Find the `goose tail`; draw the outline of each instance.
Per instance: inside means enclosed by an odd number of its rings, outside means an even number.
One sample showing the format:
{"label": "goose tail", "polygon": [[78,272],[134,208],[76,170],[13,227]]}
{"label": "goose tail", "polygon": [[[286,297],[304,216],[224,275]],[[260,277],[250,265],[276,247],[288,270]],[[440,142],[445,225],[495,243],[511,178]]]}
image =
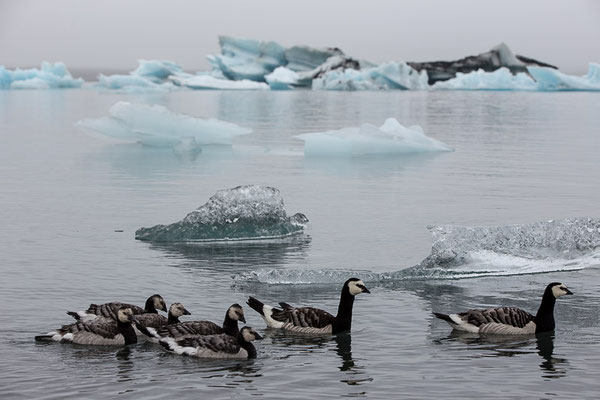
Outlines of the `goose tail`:
{"label": "goose tail", "polygon": [[260,314],[264,316],[264,310],[263,312],[264,304],[265,303],[263,303],[257,299],[251,296],[248,299],[247,303],[249,306]]}

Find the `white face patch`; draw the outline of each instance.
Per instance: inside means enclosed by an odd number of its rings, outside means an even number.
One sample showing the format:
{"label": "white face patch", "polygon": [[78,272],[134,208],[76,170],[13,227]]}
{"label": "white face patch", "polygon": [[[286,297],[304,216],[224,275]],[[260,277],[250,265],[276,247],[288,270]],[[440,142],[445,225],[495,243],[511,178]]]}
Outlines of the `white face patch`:
{"label": "white face patch", "polygon": [[244,329],[242,333],[243,337],[245,341],[250,342],[254,340],[256,338],[253,331],[249,329]]}
{"label": "white face patch", "polygon": [[158,297],[154,297],[154,307],[157,309],[162,309],[163,307],[163,305],[161,299]]}
{"label": "white face patch", "polygon": [[118,310],[118,320],[123,323],[128,322],[129,322],[129,316],[133,315],[132,314],[131,310],[129,308],[122,310]]}
{"label": "white face patch", "polygon": [[184,312],[184,306],[180,303],[173,303],[170,308],[170,312],[173,316],[178,317],[182,316]]}
{"label": "white face patch", "polygon": [[552,291],[555,298],[557,298],[559,297],[567,294],[567,287],[562,284],[558,285],[556,285],[552,287]]}
{"label": "white face patch", "polygon": [[359,285],[364,286],[364,284],[361,279],[358,281],[351,281],[348,286],[350,294],[354,296],[358,294],[363,292],[363,291],[359,286]]}
{"label": "white face patch", "polygon": [[233,320],[238,320],[238,317],[235,311],[237,310],[233,307],[230,307],[228,311],[228,317]]}

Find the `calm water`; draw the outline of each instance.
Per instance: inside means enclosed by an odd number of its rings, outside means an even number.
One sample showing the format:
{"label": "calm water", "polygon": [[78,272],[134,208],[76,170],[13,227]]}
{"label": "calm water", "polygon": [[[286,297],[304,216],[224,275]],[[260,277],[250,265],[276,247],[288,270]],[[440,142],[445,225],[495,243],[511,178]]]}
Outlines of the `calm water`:
{"label": "calm water", "polygon": [[[160,292],[168,302],[182,301],[197,319],[221,320],[228,305],[254,295],[267,301],[319,306],[335,312],[341,285],[232,285],[234,275],[267,267],[279,270],[326,269],[393,271],[414,265],[430,253],[431,240],[427,224],[501,225],[580,216],[599,217],[600,96],[592,93],[426,92],[357,93],[269,92],[185,92],[140,96],[84,91],[0,91],[0,222],[0,305],[0,388],[3,398],[118,398],[125,394],[142,398],[203,397],[324,398],[333,397],[410,398],[596,398],[598,392],[600,279],[597,266],[571,272],[439,281],[405,281],[369,284],[372,294],[360,296],[355,305],[353,334],[322,338],[309,338],[265,330],[261,317],[247,309],[247,322],[264,334],[256,361],[203,361],[169,355],[158,346],[143,343],[127,348],[90,348],[56,344],[35,344],[32,337],[70,321],[64,311],[84,308],[88,303],[120,300],[141,304],[151,293]],[[304,212],[312,222],[306,236],[279,242],[208,246],[155,246],[133,240],[137,227],[177,221],[221,189],[243,184],[260,184],[280,188],[289,213]],[[160,103],[177,112],[231,121],[255,129],[253,134],[237,140],[231,152],[190,155],[109,142],[81,134],[72,124],[80,119],[107,115],[108,108],[118,100]],[[305,158],[296,134],[370,123],[380,124],[389,116],[406,125],[420,124],[427,134],[452,146],[456,152],[396,158]],[[535,312],[545,284],[562,280],[577,295],[557,302],[555,334],[537,338],[486,339],[453,334],[445,323],[432,319],[431,311],[452,311],[470,307],[513,305]]]}

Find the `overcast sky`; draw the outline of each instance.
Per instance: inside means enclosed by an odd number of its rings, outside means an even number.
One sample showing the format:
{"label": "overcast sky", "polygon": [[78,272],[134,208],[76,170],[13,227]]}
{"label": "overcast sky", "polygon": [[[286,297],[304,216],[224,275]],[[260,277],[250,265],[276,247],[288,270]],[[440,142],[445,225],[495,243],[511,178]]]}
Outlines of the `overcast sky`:
{"label": "overcast sky", "polygon": [[277,41],[284,45],[305,44],[315,46],[338,46],[351,56],[376,62],[450,60],[482,52],[503,41],[517,53],[559,66],[565,73],[585,73],[589,61],[600,62],[600,1],[594,0],[411,0],[407,1],[357,0],[257,0],[169,1],[147,0],[0,0],[0,66],[38,66],[43,60],[64,62],[71,68],[135,69],[137,59],[167,59],[177,62],[187,70],[208,69],[205,55],[219,52],[217,36],[221,34],[233,36]]}

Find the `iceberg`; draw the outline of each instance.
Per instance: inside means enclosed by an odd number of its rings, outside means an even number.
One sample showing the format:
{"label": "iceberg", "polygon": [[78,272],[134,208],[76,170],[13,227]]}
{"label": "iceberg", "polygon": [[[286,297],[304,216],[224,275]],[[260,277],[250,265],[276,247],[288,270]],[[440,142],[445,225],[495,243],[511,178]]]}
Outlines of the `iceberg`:
{"label": "iceberg", "polygon": [[236,80],[220,79],[210,75],[198,75],[187,78],[173,77],[171,79],[177,86],[184,86],[192,89],[209,90],[264,90],[269,89],[269,85],[263,82],[258,82],[246,79]]}
{"label": "iceberg", "polygon": [[138,142],[147,146],[183,149],[195,149],[210,145],[231,145],[233,137],[251,133],[251,129],[241,127],[233,123],[212,119],[202,119],[172,112],[160,105],[153,105],[139,104],[120,101],[113,105],[109,110],[110,116],[101,118],[80,120],[75,124],[85,132],[94,133],[99,133],[106,136],[123,140]]}
{"label": "iceberg", "polygon": [[98,75],[98,86],[110,89],[129,89],[134,88],[157,89],[162,90],[174,87],[168,78],[175,76],[182,78],[192,77],[192,75],[184,72],[180,66],[170,61],[162,60],[138,60],[138,67],[128,74],[116,74],[107,76],[102,74]]}
{"label": "iceberg", "polygon": [[250,39],[239,39],[226,36],[219,36],[219,42],[222,54],[218,55],[210,55],[208,59],[215,69],[220,69],[225,77],[232,80],[239,80],[246,79],[260,82],[264,82],[264,77],[278,67],[287,64],[285,53],[286,49],[278,43],[270,41],[261,41]]}
{"label": "iceberg", "polygon": [[590,62],[588,72],[585,76],[574,76],[565,74],[557,70],[545,67],[527,67],[528,72],[537,82],[538,90],[543,91],[600,91],[600,64]]}
{"label": "iceberg", "polygon": [[513,75],[508,68],[502,67],[492,72],[488,72],[481,69],[468,73],[457,72],[456,77],[445,81],[438,81],[432,87],[432,89],[449,90],[537,90],[538,84],[532,79],[530,75],[520,72]]}
{"label": "iceberg", "polygon": [[277,188],[263,186],[247,185],[219,191],[209,199],[207,203],[190,213],[181,221],[168,225],[158,225],[148,228],[141,228],[136,231],[135,236],[138,240],[158,242],[196,242],[279,238],[302,233],[308,220],[304,214],[298,213],[289,218],[284,208],[283,198]]}
{"label": "iceberg", "polygon": [[428,79],[426,71],[418,72],[406,63],[388,62],[375,67],[368,68],[360,70],[349,68],[332,70],[313,80],[312,85],[313,90],[387,90],[391,89],[412,90],[423,90],[428,88]]}
{"label": "iceberg", "polygon": [[68,88],[80,88],[84,81],[80,78],[73,78],[64,63],[58,62],[54,64],[44,61],[39,69],[34,68],[30,69],[21,69],[17,68],[13,70],[6,69],[4,66],[0,66],[0,89],[45,89]]}
{"label": "iceberg", "polygon": [[442,151],[453,151],[450,147],[439,141],[425,135],[420,126],[403,127],[395,118],[388,118],[381,127],[366,123],[358,127],[345,128],[338,130],[322,132],[308,133],[294,136],[304,141],[304,151],[306,155],[337,155],[346,156],[369,155],[386,155]]}
{"label": "iceberg", "polygon": [[432,226],[428,227],[432,234],[434,241],[430,255],[417,265],[412,267],[390,272],[378,273],[366,270],[355,271],[335,269],[299,270],[286,270],[267,268],[244,272],[235,276],[233,285],[241,288],[256,284],[280,285],[285,284],[337,284],[348,276],[355,275],[366,281],[382,284],[404,281],[439,279],[456,279],[489,276],[503,276],[578,270],[586,268],[600,266],[600,218],[571,218],[524,224],[503,226],[473,227],[452,225]]}
{"label": "iceberg", "polygon": [[453,61],[417,62],[407,62],[411,67],[419,71],[427,71],[428,75],[428,83],[431,85],[439,81],[444,81],[455,77],[458,72],[466,74],[481,69],[488,72],[494,71],[502,67],[508,68],[512,73],[527,72],[527,66],[538,66],[557,69],[555,66],[538,61],[534,59],[514,54],[510,48],[505,43],[501,43],[487,52]]}

